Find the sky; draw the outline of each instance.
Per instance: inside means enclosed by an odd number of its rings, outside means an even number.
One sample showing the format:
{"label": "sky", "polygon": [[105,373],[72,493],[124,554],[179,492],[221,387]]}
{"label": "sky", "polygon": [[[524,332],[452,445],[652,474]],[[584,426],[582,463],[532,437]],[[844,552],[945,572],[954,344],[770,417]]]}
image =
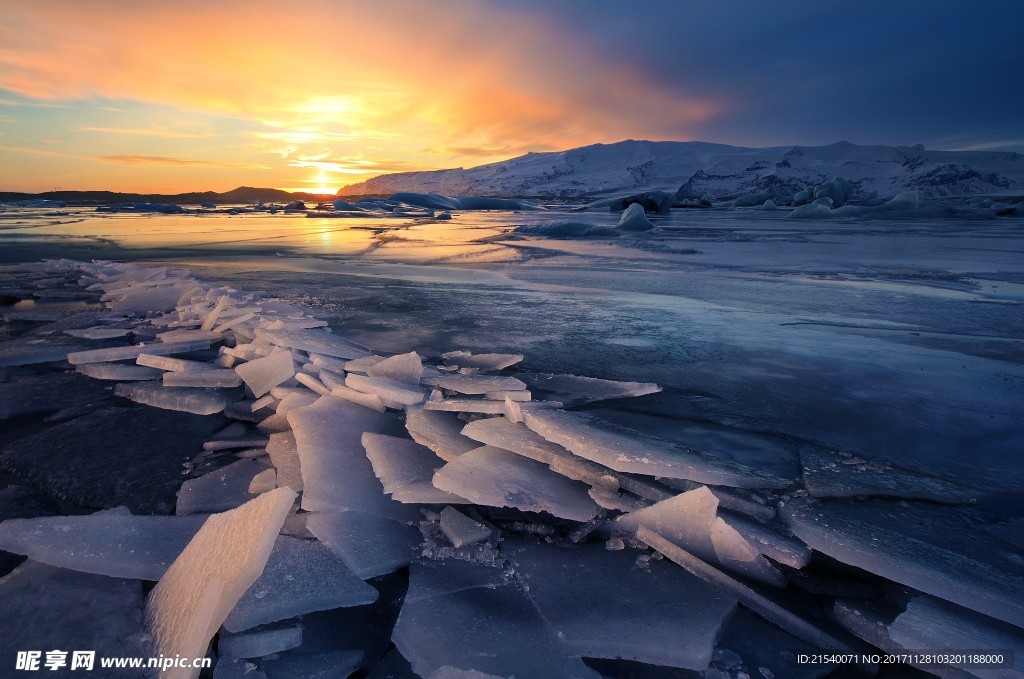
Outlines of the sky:
{"label": "sky", "polygon": [[1024,4],[1016,0],[841,2],[793,0],[777,3],[748,0],[516,0],[307,0],[289,3],[260,0],[89,0],[0,0],[0,191],[109,190],[170,193],[258,186],[333,193],[343,186],[388,172],[483,165],[532,151],[551,151],[626,139],[697,140],[747,146],[815,145],[843,140],[865,144],[924,145],[930,148],[1024,151],[1024,91],[1019,82],[1024,60]]}

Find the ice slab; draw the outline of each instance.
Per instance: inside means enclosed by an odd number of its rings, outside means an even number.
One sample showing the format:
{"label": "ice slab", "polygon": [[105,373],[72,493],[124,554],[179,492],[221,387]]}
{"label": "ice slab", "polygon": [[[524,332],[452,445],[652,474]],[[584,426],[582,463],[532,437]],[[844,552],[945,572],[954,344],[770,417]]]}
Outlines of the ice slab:
{"label": "ice slab", "polygon": [[473,503],[497,507],[513,507],[524,511],[546,512],[554,516],[583,522],[593,518],[600,509],[589,496],[586,487],[553,472],[544,465],[511,452],[490,446],[483,446],[460,456],[440,469],[434,476],[433,482],[436,487],[467,498]]}
{"label": "ice slab", "polygon": [[486,399],[462,398],[446,398],[439,400],[429,400],[423,404],[424,409],[438,411],[489,414],[496,415],[505,414],[510,402],[519,412],[545,410],[561,407],[560,403],[543,401],[523,402],[497,401]]}
{"label": "ice slab", "polygon": [[292,432],[281,432],[270,435],[266,449],[277,472],[277,482],[280,487],[289,487],[298,492],[303,490],[303,483],[300,462],[295,438]]}
{"label": "ice slab", "polygon": [[409,590],[392,635],[393,642],[419,676],[428,678],[445,666],[465,671],[474,671],[501,677],[559,677],[565,679],[597,679],[600,675],[584,665],[566,644],[562,643],[516,586],[502,581],[499,570],[456,560],[411,565]]}
{"label": "ice slab", "polygon": [[[96,651],[95,669],[99,670],[99,657],[152,656],[144,635],[142,623],[142,587],[139,581],[107,577],[62,569],[27,560],[0,581],[0,599],[3,603],[3,615],[0,619],[0,658],[7,676],[26,675],[60,676],[99,675],[81,668],[70,670],[74,650]],[[42,650],[38,671],[15,671],[17,652]],[[56,672],[45,667],[46,652],[58,649],[66,651],[67,667]]]}
{"label": "ice slab", "polygon": [[137,359],[140,354],[158,355],[162,356],[185,353],[210,348],[210,340],[163,343],[155,343],[81,351],[69,353],[67,359],[69,363],[76,365]]}
{"label": "ice slab", "polygon": [[252,360],[234,367],[236,371],[257,398],[269,392],[272,388],[277,386],[294,376],[295,373],[291,353],[287,351],[281,351],[265,357]]}
{"label": "ice slab", "polygon": [[361,440],[377,477],[381,482],[384,492],[398,502],[427,504],[466,503],[465,499],[453,493],[443,491],[433,486],[432,479],[436,471],[443,465],[443,461],[427,448],[409,439],[371,433],[364,433]]}
{"label": "ice slab", "polygon": [[115,394],[135,402],[163,409],[202,415],[209,415],[223,411],[229,403],[235,400],[226,392],[218,390],[197,388],[164,387],[160,385],[147,383],[118,383],[113,390]]}
{"label": "ice slab", "polygon": [[441,510],[439,526],[442,532],[449,541],[457,548],[477,543],[487,539],[493,534],[491,528],[480,523],[463,514],[453,507],[449,506]]}
{"label": "ice slab", "polygon": [[360,578],[367,579],[392,572],[409,564],[421,539],[420,533],[417,529],[379,515],[356,511],[312,513],[307,520],[307,528],[345,563],[347,567]]}
{"label": "ice slab", "polygon": [[544,391],[549,399],[562,402],[568,407],[602,400],[642,396],[662,391],[660,386],[653,383],[616,381],[566,374],[530,373],[523,373],[515,375],[531,389]]}
{"label": "ice slab", "polygon": [[177,358],[156,354],[141,353],[136,359],[136,363],[141,366],[145,366],[167,371],[191,372],[202,371],[207,371],[217,369],[213,365],[204,362]]}
{"label": "ice slab", "polygon": [[131,332],[131,328],[104,327],[100,326],[99,327],[81,328],[73,328],[65,330],[65,334],[78,338],[93,340],[111,339],[125,336]]}
{"label": "ice slab", "polygon": [[[297,494],[288,489],[278,489],[264,494],[236,509],[211,517],[150,593],[146,603],[146,623],[155,640],[156,650],[165,656],[203,657],[209,641],[248,588],[257,580],[263,570],[283,522]],[[199,669],[173,668],[164,673],[165,677],[194,679],[199,673]]]}
{"label": "ice slab", "polygon": [[889,653],[914,655],[923,653],[956,655],[971,652],[986,654],[1003,654],[1005,658],[1014,657],[1009,666],[999,667],[950,663],[941,665],[908,663],[943,677],[1024,677],[1019,660],[1024,652],[1024,631],[928,596],[916,595],[911,598],[904,611],[893,619],[891,612],[880,610],[872,601],[838,600],[834,608],[835,615],[840,624],[859,637]]}
{"label": "ice slab", "polygon": [[0,523],[0,549],[27,556],[34,561],[58,567],[106,576],[157,581],[205,522],[206,517],[134,516],[125,511],[107,510],[90,515],[11,519]]}
{"label": "ice slab", "polygon": [[775,603],[698,558],[669,540],[642,526],[636,532],[639,539],[694,575],[734,596],[742,605],[766,620],[780,627],[796,637],[819,648],[834,652],[847,653],[852,651],[845,643]]}
{"label": "ice slab", "polygon": [[423,373],[422,359],[415,351],[404,354],[392,356],[368,366],[366,372],[368,376],[390,379],[400,383],[418,386]]}
{"label": "ice slab", "polygon": [[314,362],[321,367],[331,370],[340,374],[346,372],[356,372],[364,374],[368,373],[369,368],[386,359],[386,357],[375,355],[368,355],[357,359],[346,361],[341,361],[332,358],[313,355]]}
{"label": "ice slab", "polygon": [[184,482],[179,490],[175,514],[184,515],[219,512],[236,508],[253,498],[248,489],[255,476],[267,469],[266,465],[257,459],[242,459],[198,477]]}
{"label": "ice slab", "polygon": [[400,382],[388,378],[364,376],[350,372],[346,377],[345,386],[355,390],[375,394],[386,401],[391,401],[406,405],[416,405],[422,403],[425,397],[423,391],[416,386]]}
{"label": "ice slab", "polygon": [[759,581],[778,586],[786,584],[786,578],[765,560],[757,548],[717,514],[719,500],[704,486],[620,517],[615,521],[614,529],[635,534],[642,526],[654,532],[702,559]]}
{"label": "ice slab", "polygon": [[453,351],[442,355],[445,364],[462,368],[474,368],[484,371],[495,371],[504,369],[522,361],[524,357],[522,354],[506,354],[494,353],[474,354],[464,351]]}
{"label": "ice slab", "polygon": [[354,390],[342,384],[331,388],[330,395],[339,398],[344,399],[379,412],[384,412],[386,408],[385,402],[376,394],[370,394]]}
{"label": "ice slab", "polygon": [[550,409],[523,411],[524,422],[531,429],[550,441],[563,446],[575,454],[618,471],[665,477],[686,479],[702,483],[735,487],[780,488],[791,484],[792,480],[770,475],[738,463],[713,457],[659,438],[624,428],[582,413]]}
{"label": "ice slab", "polygon": [[110,301],[109,306],[112,311],[144,313],[168,311],[174,309],[179,299],[189,286],[181,285],[160,285],[162,286],[128,288],[119,292],[117,298]]}
{"label": "ice slab", "polygon": [[996,540],[990,537],[966,515],[952,508],[905,503],[832,501],[819,503],[792,501],[780,509],[780,514],[795,535],[814,549],[846,563],[975,611],[1024,628],[1024,583],[1018,567]]}
{"label": "ice slab", "polygon": [[409,406],[406,410],[406,427],[411,437],[418,443],[432,450],[437,456],[446,461],[450,461],[462,454],[480,446],[477,442],[461,433],[465,423],[453,413],[426,410],[420,407]]}
{"label": "ice slab", "polygon": [[800,450],[800,457],[803,468],[803,479],[808,492],[815,497],[885,496],[912,499],[922,499],[946,503],[962,503],[978,497],[980,492],[967,481],[943,479],[926,473],[902,469],[892,463],[873,460],[860,455],[844,451],[835,451],[805,444]]}
{"label": "ice slab", "polygon": [[377,591],[349,570],[330,549],[318,542],[283,535],[278,537],[262,575],[245,593],[223,623],[225,630],[235,632],[317,611],[370,604],[377,599]]}
{"label": "ice slab", "polygon": [[480,375],[453,375],[435,378],[434,382],[438,387],[463,394],[478,395],[500,391],[518,391],[525,390],[527,385],[515,377]]}
{"label": "ice slab", "polygon": [[145,381],[161,379],[163,372],[159,369],[134,365],[111,363],[89,363],[77,366],[76,371],[82,374],[95,379],[117,381]]}
{"label": "ice slab", "polygon": [[575,654],[586,657],[631,659],[656,665],[702,670],[708,665],[723,627],[736,607],[736,598],[665,561],[651,562],[646,570],[636,568],[636,554],[631,551],[611,552],[598,543],[585,543],[572,547],[532,543],[520,538],[505,538],[501,550],[515,566],[516,573],[528,597],[543,617]]}
{"label": "ice slab", "polygon": [[371,354],[366,348],[322,330],[307,330],[303,329],[283,330],[256,329],[256,336],[277,345],[330,357],[346,359],[356,359]]}
{"label": "ice slab", "polygon": [[311,406],[290,411],[288,417],[295,435],[304,486],[302,506],[306,511],[355,510],[374,513],[405,520],[418,512],[386,497],[362,446],[361,437],[366,432],[395,435],[400,435],[402,431],[400,421],[390,415],[373,411],[343,400],[331,397],[322,397]]}
{"label": "ice slab", "polygon": [[217,648],[221,657],[249,658],[257,658],[289,650],[302,645],[302,637],[301,626],[289,626],[273,629],[252,631],[236,635],[228,634],[221,634]]}
{"label": "ice slab", "polygon": [[185,372],[168,372],[163,375],[162,382],[165,387],[229,388],[240,386],[242,381],[234,370],[226,369],[212,369],[203,371]]}

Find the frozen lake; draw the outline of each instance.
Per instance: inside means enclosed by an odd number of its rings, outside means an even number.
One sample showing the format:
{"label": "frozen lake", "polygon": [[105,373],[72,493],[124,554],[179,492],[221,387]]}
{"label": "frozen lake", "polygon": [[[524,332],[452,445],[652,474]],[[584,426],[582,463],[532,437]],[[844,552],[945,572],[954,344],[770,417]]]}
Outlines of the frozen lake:
{"label": "frozen lake", "polygon": [[658,382],[663,393],[604,406],[636,426],[683,440],[694,425],[706,436],[754,435],[765,444],[736,453],[795,466],[801,446],[811,445],[871,467],[906,471],[936,496],[948,480],[980,496],[1019,492],[1024,480],[1024,226],[1019,219],[798,221],[758,210],[681,210],[652,218],[659,230],[612,239],[554,239],[511,234],[516,225],[572,220],[613,227],[617,214],[464,212],[448,222],[402,218],[329,219],[282,215],[97,215],[90,209],[8,211],[0,214],[0,258],[9,263],[49,257],[90,258],[181,264],[199,275],[304,304],[341,334],[377,350],[437,356],[454,349],[524,353],[524,371],[569,373],[612,379]]}

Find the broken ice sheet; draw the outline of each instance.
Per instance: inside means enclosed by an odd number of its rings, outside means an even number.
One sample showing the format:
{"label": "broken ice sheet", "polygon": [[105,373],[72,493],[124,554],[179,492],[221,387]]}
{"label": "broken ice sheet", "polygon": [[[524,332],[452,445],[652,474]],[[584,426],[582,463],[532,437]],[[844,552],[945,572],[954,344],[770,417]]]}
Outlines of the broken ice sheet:
{"label": "broken ice sheet", "polygon": [[549,440],[563,446],[580,457],[602,464],[617,471],[691,480],[701,483],[734,487],[779,488],[789,486],[795,480],[763,472],[748,466],[702,453],[661,438],[619,426],[587,414],[553,409],[524,410],[523,415],[526,426]]}
{"label": "broken ice sheet", "polygon": [[793,500],[780,509],[780,514],[795,535],[814,549],[843,562],[997,619],[1024,627],[1024,581],[1015,555],[1007,552],[1012,548],[984,532],[982,523],[965,509],[916,503],[875,500],[857,502],[838,500],[816,502]]}
{"label": "broken ice sheet", "polygon": [[575,654],[586,657],[631,659],[658,665],[702,670],[707,667],[722,629],[736,607],[735,598],[666,561],[652,561],[646,570],[637,569],[634,551],[609,552],[600,543],[584,543],[571,547],[535,543],[521,538],[505,538],[500,549],[515,565],[516,574],[531,602]]}
{"label": "broken ice sheet", "polygon": [[358,510],[404,520],[419,519],[419,512],[414,508],[405,506],[385,496],[361,442],[363,432],[397,435],[402,433],[401,423],[391,415],[373,411],[353,403],[332,397],[321,397],[312,405],[290,411],[287,416],[295,436],[304,486],[302,508],[307,511],[342,510]]}
{"label": "broken ice sheet", "polygon": [[91,327],[89,328],[75,328],[64,330],[65,334],[82,339],[96,340],[109,339],[125,336],[131,332],[131,328],[105,327]]}
{"label": "broken ice sheet", "polygon": [[292,653],[284,653],[273,659],[266,660],[263,665],[269,679],[296,679],[300,677],[306,679],[343,679],[349,676],[359,667],[363,657],[362,651],[346,650],[320,654],[302,654],[300,648]]}
{"label": "broken ice sheet", "polygon": [[474,354],[464,351],[453,351],[441,355],[447,365],[457,366],[461,368],[476,368],[482,371],[495,371],[503,369],[522,361],[524,357],[522,354],[502,354],[496,353]]}
{"label": "broken ice sheet", "polygon": [[345,378],[345,386],[358,391],[374,394],[387,401],[391,401],[406,405],[416,405],[422,403],[425,397],[424,392],[416,385],[412,385],[384,377],[373,377],[350,373]]}
{"label": "broken ice sheet", "polygon": [[135,402],[158,408],[202,415],[210,415],[223,411],[228,404],[238,399],[228,391],[212,389],[176,387],[165,387],[159,384],[141,383],[120,383],[115,386],[114,393]]}
{"label": "broken ice sheet", "polygon": [[411,564],[409,590],[392,635],[393,642],[419,676],[428,677],[445,666],[467,671],[472,670],[500,677],[558,677],[564,679],[597,679],[600,675],[584,665],[570,647],[559,640],[515,584],[503,582],[500,570],[456,560]]}
{"label": "broken ice sheet", "polygon": [[11,519],[0,523],[0,549],[25,555],[39,563],[101,575],[157,581],[205,522],[206,517],[135,516],[123,510],[107,510],[88,515]]}
{"label": "broken ice sheet", "polygon": [[[290,489],[278,489],[266,493],[238,508],[221,514],[212,515],[148,596],[145,612],[147,629],[153,634],[157,651],[165,656],[204,657],[210,640],[247,589],[257,580],[263,570],[283,522],[296,496]],[[164,674],[172,678],[198,676],[198,669],[173,668]]]}
{"label": "broken ice sheet", "polygon": [[520,373],[515,376],[522,380],[530,389],[544,391],[547,399],[559,401],[570,407],[602,400],[630,397],[636,397],[661,392],[661,387],[652,383],[614,381],[582,376],[563,374],[529,373]]}
{"label": "broken ice sheet", "polygon": [[320,542],[281,535],[277,539],[262,575],[245,593],[223,623],[226,630],[234,632],[316,611],[369,604],[377,599],[377,591],[349,570],[338,557]]}
{"label": "broken ice sheet", "polygon": [[242,381],[235,371],[228,369],[212,369],[203,371],[185,372],[167,372],[162,377],[162,383],[166,387],[228,388],[240,386]]}
{"label": "broken ice sheet", "polygon": [[432,381],[440,388],[464,394],[477,395],[500,391],[520,391],[526,389],[526,385],[521,381],[513,377],[480,375],[455,375],[436,378]]}
{"label": "broken ice sheet", "polygon": [[982,492],[965,481],[943,479],[930,474],[903,469],[888,462],[882,462],[844,451],[833,451],[806,443],[800,450],[804,483],[810,494],[815,497],[885,496],[912,499],[922,499],[946,503],[963,503],[979,496]]}
{"label": "broken ice sheet", "polygon": [[243,380],[257,398],[266,394],[272,389],[292,377],[295,373],[291,352],[287,351],[279,351],[268,356],[249,361],[236,366],[234,370]]}
{"label": "broken ice sheet", "polygon": [[422,359],[415,351],[390,357],[367,366],[366,372],[369,377],[380,377],[390,379],[397,382],[417,386],[423,373]]}
{"label": "broken ice sheet", "polygon": [[32,561],[26,561],[11,573],[0,580],[0,599],[3,603],[3,614],[0,618],[0,660],[9,676],[22,673],[14,671],[17,653],[35,649],[44,650],[39,673],[49,676],[73,676],[90,672],[69,672],[64,674],[44,669],[45,651],[56,649],[67,650],[94,650],[99,657],[152,655],[144,634],[142,623],[142,587],[140,581],[101,576],[58,568]]}
{"label": "broken ice sheet", "polygon": [[553,472],[543,464],[508,451],[488,446],[483,446],[460,456],[440,469],[434,476],[433,482],[436,487],[467,498],[473,503],[497,507],[512,507],[525,511],[549,513],[553,516],[583,522],[589,520],[599,512],[599,508],[588,495],[586,486]]}
{"label": "broken ice sheet", "polygon": [[295,437],[291,431],[272,434],[269,439],[266,449],[277,472],[278,485],[282,487],[289,487],[298,492],[303,490],[303,484],[300,464]]}
{"label": "broken ice sheet", "polygon": [[182,484],[177,497],[176,514],[183,515],[218,512],[236,508],[253,498],[248,489],[255,476],[268,469],[267,465],[258,459],[246,458],[217,469],[197,478],[186,481]]}
{"label": "broken ice sheet", "polygon": [[307,520],[308,529],[337,555],[351,571],[361,578],[367,579],[395,571],[409,563],[420,541],[420,532],[416,529],[383,516],[357,511],[332,512],[312,512]]}
{"label": "broken ice sheet", "polygon": [[161,343],[115,347],[74,352],[67,354],[67,359],[71,364],[76,365],[91,363],[110,362],[126,360],[135,360],[142,353],[161,356],[185,353],[210,348],[210,340]]}
{"label": "broken ice sheet", "polygon": [[303,329],[285,330],[278,330],[256,329],[257,337],[264,339],[276,345],[336,358],[349,359],[356,359],[371,353],[364,347],[322,330],[307,330]]}
{"label": "broken ice sheet", "polygon": [[493,532],[490,528],[472,519],[451,506],[447,506],[440,513],[440,519],[439,526],[442,533],[452,544],[456,549],[488,539]]}
{"label": "broken ice sheet", "polygon": [[371,433],[364,433],[361,440],[377,478],[381,481],[384,492],[398,502],[427,504],[466,503],[465,499],[457,495],[435,488],[432,483],[433,474],[443,465],[443,461],[427,448],[409,439]]}
{"label": "broken ice sheet", "polygon": [[432,450],[437,456],[446,461],[450,461],[462,454],[480,446],[477,442],[461,434],[465,423],[453,413],[426,410],[420,407],[409,406],[406,410],[406,427],[411,437],[418,443]]}
{"label": "broken ice sheet", "polygon": [[764,559],[757,547],[759,543],[750,542],[717,514],[718,500],[705,486],[619,517],[614,524],[614,529],[635,534],[641,526],[658,534],[707,562],[720,565],[728,569],[765,583],[780,586],[786,583],[785,577]]}
{"label": "broken ice sheet", "polygon": [[903,611],[894,617],[892,613],[876,602],[852,600],[838,600],[835,604],[835,615],[840,624],[859,637],[889,653],[903,654],[938,653],[960,654],[971,652],[986,654],[1002,654],[1013,659],[1014,668],[983,667],[979,665],[949,664],[944,666],[911,664],[942,676],[995,678],[1024,677],[1019,660],[1024,652],[1024,633],[1019,629],[946,602],[924,595],[913,595]]}
{"label": "broken ice sheet", "polygon": [[144,381],[161,379],[164,371],[154,368],[135,365],[112,363],[90,363],[77,366],[75,371],[94,379],[117,381]]}

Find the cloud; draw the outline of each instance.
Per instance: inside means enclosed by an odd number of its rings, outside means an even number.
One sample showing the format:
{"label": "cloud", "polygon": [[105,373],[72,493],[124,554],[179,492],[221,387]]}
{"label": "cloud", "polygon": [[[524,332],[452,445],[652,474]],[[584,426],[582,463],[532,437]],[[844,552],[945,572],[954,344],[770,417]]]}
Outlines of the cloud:
{"label": "cloud", "polygon": [[213,161],[197,159],[190,159],[162,156],[124,154],[104,155],[85,155],[31,147],[17,147],[0,145],[0,151],[19,153],[42,156],[69,158],[121,165],[142,166],[192,166],[217,167],[254,170],[270,170],[269,166],[259,164],[223,161]]}
{"label": "cloud", "polygon": [[207,138],[213,136],[213,132],[188,132],[176,130],[172,130],[160,125],[154,125],[147,128],[126,128],[95,126],[85,126],[77,127],[76,130],[82,132],[90,132],[110,134],[174,138]]}

